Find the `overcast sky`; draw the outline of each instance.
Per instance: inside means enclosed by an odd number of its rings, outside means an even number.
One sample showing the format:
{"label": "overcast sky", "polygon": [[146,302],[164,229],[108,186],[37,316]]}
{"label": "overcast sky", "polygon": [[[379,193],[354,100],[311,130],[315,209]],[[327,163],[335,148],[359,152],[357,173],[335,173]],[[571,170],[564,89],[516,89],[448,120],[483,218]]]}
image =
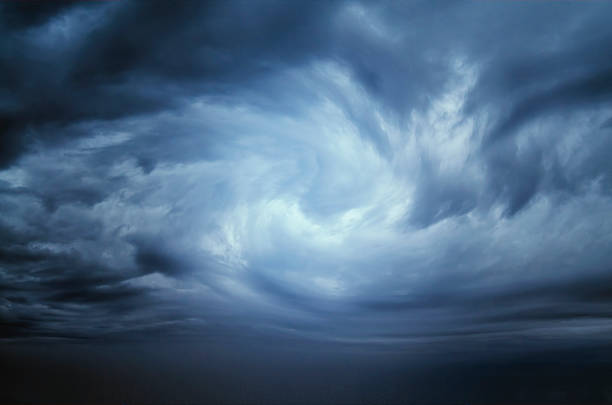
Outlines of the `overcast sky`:
{"label": "overcast sky", "polygon": [[[234,364],[230,352],[248,352],[252,363],[261,362],[252,345],[276,345],[294,354],[280,355],[268,346],[266,357],[278,358],[277,374],[303,361],[290,347],[298,347],[337,368],[343,361],[367,356],[370,370],[375,359],[396,371],[409,354],[483,359],[570,350],[604,360],[612,329],[612,2],[606,1],[266,1],[97,2],[3,2],[0,6],[0,331],[4,354],[21,362],[23,348],[86,346],[89,360],[122,341],[154,352],[155,342],[189,341],[194,353],[222,345],[216,366],[206,371],[221,383],[233,384],[217,369]],[[286,400],[267,391],[234,397],[219,389],[217,401]],[[585,385],[582,393],[596,392],[590,400],[612,401],[612,389]],[[332,398],[354,402],[358,396],[352,387]],[[13,393],[7,399],[28,402],[27,394]],[[358,351],[339,360],[328,352]],[[400,388],[385,400],[402,398]],[[573,392],[558,399],[584,398]]]}

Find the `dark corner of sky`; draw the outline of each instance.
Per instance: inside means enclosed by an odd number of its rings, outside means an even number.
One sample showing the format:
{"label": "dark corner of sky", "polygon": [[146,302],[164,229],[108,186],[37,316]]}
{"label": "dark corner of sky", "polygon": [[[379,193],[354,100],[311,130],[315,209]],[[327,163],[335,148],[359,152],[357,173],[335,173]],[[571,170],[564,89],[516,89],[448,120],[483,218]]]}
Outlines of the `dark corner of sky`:
{"label": "dark corner of sky", "polygon": [[413,404],[586,405],[612,402],[612,0],[324,1],[253,0],[249,1],[0,0],[0,404],[28,405],[305,404]]}

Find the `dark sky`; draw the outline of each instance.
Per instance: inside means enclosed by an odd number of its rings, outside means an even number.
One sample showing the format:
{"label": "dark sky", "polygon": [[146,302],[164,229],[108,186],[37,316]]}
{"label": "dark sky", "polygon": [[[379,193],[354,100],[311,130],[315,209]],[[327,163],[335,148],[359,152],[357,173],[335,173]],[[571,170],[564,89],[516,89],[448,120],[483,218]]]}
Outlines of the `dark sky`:
{"label": "dark sky", "polygon": [[0,2],[0,347],[2,379],[0,402],[17,404],[200,403],[239,404],[612,403],[612,1],[285,1],[48,1]]}

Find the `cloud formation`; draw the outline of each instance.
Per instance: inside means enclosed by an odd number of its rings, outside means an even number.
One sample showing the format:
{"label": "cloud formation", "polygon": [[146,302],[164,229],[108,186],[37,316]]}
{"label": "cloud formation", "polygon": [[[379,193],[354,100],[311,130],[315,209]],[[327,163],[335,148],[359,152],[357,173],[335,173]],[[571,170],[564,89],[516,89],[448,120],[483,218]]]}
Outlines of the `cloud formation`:
{"label": "cloud formation", "polygon": [[528,337],[532,345],[602,344],[611,331],[612,201],[611,119],[612,61],[604,50],[612,46],[608,2],[441,2],[397,2],[381,5],[365,2],[143,2],[58,2],[43,7],[26,1],[1,4],[0,119],[3,128],[0,149],[0,318],[4,340],[145,338],[153,332],[166,336],[238,336],[349,344],[404,350],[409,347],[457,345],[474,348],[492,339],[509,348]]}

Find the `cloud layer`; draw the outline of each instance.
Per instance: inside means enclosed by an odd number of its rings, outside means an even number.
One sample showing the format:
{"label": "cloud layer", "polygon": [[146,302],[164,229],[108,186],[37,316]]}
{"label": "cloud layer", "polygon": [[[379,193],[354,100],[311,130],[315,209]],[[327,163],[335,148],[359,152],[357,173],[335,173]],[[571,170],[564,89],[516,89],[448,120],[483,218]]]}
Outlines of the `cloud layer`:
{"label": "cloud layer", "polygon": [[439,2],[395,2],[381,6],[367,2],[179,2],[119,2],[38,4],[27,2],[2,3],[0,119],[3,128],[0,149],[0,318],[4,340],[146,338],[150,336],[296,340],[409,350],[416,347],[482,349],[482,342],[498,342],[501,349],[604,343],[612,328],[612,158],[612,60],[606,52],[612,45],[608,2]]}

